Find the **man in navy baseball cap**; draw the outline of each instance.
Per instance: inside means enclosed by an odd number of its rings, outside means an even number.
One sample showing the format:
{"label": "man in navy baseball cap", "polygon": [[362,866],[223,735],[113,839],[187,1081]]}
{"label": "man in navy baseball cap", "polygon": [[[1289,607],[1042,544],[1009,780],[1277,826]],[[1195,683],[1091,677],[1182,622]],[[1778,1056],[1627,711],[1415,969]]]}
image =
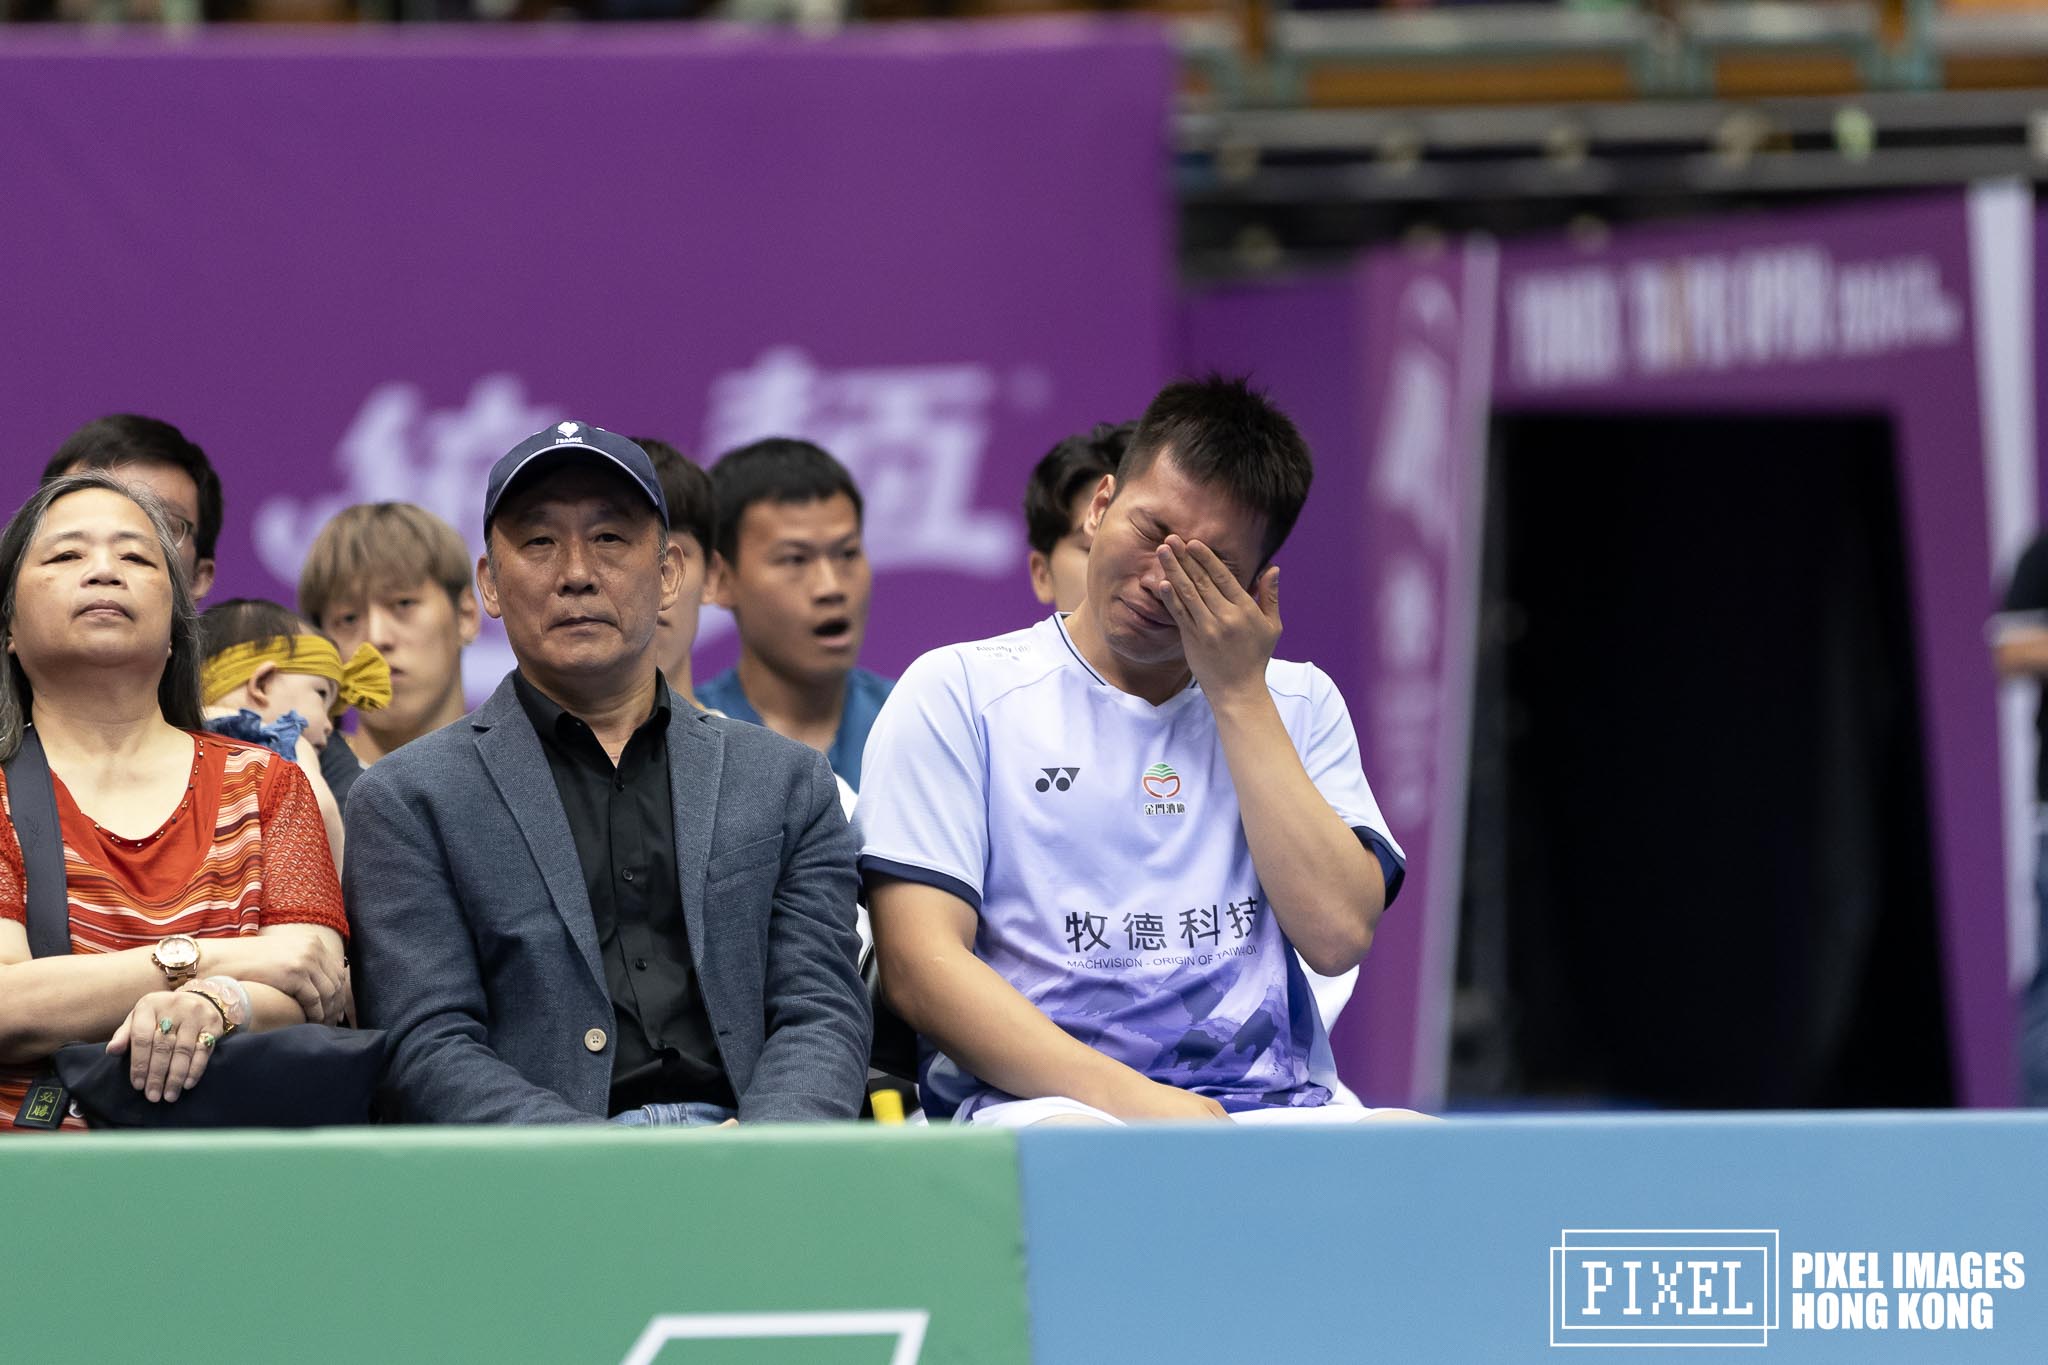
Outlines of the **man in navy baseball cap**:
{"label": "man in navy baseball cap", "polygon": [[654,506],[666,530],[669,518],[660,483],[649,455],[633,441],[592,425],[576,421],[563,421],[527,437],[494,464],[488,478],[484,516],[486,538],[499,506],[506,495],[564,464],[585,463],[600,470],[609,466],[627,477]]}
{"label": "man in navy baseball cap", "polygon": [[401,1118],[439,1122],[563,1122],[608,1118],[637,1127],[853,1117],[862,1101],[869,1057],[869,1005],[857,969],[853,846],[825,758],[764,728],[706,714],[672,691],[655,661],[657,617],[676,606],[683,585],[682,553],[666,534],[667,508],[650,457],[634,442],[578,421],[563,421],[521,442],[491,469],[485,505],[486,553],[476,567],[480,605],[504,624],[517,667],[472,716],[417,740],[378,764],[350,794],[348,891],[366,990],[357,1001],[393,1040],[389,1081]]}

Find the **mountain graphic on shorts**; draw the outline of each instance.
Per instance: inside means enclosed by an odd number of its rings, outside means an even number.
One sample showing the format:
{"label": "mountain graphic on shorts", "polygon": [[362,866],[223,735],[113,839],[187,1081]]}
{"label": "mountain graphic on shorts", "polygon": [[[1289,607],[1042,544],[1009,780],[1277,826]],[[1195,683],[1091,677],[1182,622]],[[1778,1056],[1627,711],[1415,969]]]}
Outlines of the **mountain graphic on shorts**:
{"label": "mountain graphic on shorts", "polygon": [[1156,799],[1168,799],[1178,794],[1181,784],[1177,773],[1168,763],[1160,762],[1153,765],[1144,772],[1142,779],[1142,785],[1147,794]]}

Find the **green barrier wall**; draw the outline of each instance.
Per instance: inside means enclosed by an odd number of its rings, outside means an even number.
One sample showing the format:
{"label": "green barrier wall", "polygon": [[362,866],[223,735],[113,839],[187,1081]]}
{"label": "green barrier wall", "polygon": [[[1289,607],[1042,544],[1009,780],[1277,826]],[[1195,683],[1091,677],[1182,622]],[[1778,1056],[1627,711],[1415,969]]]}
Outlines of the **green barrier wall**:
{"label": "green barrier wall", "polygon": [[306,1135],[103,1135],[0,1140],[0,1207],[9,1211],[0,1245],[0,1361],[68,1362],[603,1362],[610,1365],[895,1365],[1029,1361],[1015,1144],[1005,1135],[947,1131],[910,1133],[851,1127],[737,1132],[392,1130]]}

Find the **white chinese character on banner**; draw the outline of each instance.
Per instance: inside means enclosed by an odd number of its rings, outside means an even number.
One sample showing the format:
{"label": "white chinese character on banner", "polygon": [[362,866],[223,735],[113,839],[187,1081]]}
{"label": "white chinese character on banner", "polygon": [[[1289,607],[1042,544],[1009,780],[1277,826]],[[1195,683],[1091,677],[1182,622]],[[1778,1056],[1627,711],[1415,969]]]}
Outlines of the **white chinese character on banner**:
{"label": "white chinese character on banner", "polygon": [[[999,385],[988,367],[970,364],[821,369],[795,347],[768,350],[752,367],[722,374],[710,385],[701,454],[707,462],[734,446],[776,434],[813,440],[844,462],[864,494],[866,551],[877,569],[925,569],[992,577],[1009,576],[1023,560],[1022,533],[1013,514],[972,506],[991,430],[990,407]],[[477,380],[461,408],[431,409],[419,385],[395,381],[373,388],[335,448],[341,487],[275,495],[256,507],[253,529],[258,558],[277,579],[295,583],[312,539],[335,513],[358,502],[403,501],[420,504],[460,529],[474,552],[481,554],[481,500],[491,465],[518,442],[567,415],[558,407],[529,399],[518,376],[494,373]],[[472,698],[512,666],[509,648],[495,622],[486,621],[482,635],[464,658]],[[733,630],[729,614],[707,605],[700,620],[698,643],[711,643]],[[1011,381],[1045,388],[1038,371],[1023,371]]]}
{"label": "white chinese character on banner", "polygon": [[1430,566],[1416,554],[1400,553],[1384,566],[1377,604],[1380,658],[1387,667],[1404,672],[1432,668],[1436,660],[1441,606]]}
{"label": "white chinese character on banner", "polygon": [[1451,492],[1451,458],[1453,382],[1449,364],[1420,344],[1405,342],[1393,361],[1388,389],[1388,406],[1379,432],[1378,455],[1370,476],[1370,493],[1385,505],[1407,512],[1426,544],[1443,549],[1452,535],[1455,510]]}
{"label": "white chinese character on banner", "polygon": [[813,440],[845,464],[864,495],[866,551],[877,569],[929,569],[992,577],[1011,574],[1022,557],[1021,533],[1013,515],[973,507],[975,488],[990,435],[989,407],[998,383],[986,366],[967,364],[821,369],[796,347],[766,351],[751,368],[722,375],[711,386],[702,447],[706,462],[739,445],[775,435]]}
{"label": "white chinese character on banner", "polygon": [[478,379],[461,409],[431,410],[417,384],[389,382],[372,390],[337,445],[335,459],[344,485],[335,491],[273,495],[258,506],[254,518],[254,540],[259,557],[270,572],[285,583],[295,582],[308,547],[327,520],[345,507],[364,502],[403,501],[421,505],[462,531],[474,550],[480,554],[482,493],[492,464],[514,445],[561,415],[554,407],[529,403],[518,377],[499,373]]}

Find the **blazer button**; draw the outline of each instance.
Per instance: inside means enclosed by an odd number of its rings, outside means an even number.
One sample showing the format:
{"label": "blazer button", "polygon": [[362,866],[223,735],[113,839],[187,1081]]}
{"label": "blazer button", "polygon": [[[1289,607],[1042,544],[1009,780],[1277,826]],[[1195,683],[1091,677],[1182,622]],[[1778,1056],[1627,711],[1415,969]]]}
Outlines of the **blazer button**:
{"label": "blazer button", "polygon": [[584,1043],[588,1051],[595,1053],[602,1052],[607,1042],[607,1035],[602,1029],[592,1028],[584,1036]]}

